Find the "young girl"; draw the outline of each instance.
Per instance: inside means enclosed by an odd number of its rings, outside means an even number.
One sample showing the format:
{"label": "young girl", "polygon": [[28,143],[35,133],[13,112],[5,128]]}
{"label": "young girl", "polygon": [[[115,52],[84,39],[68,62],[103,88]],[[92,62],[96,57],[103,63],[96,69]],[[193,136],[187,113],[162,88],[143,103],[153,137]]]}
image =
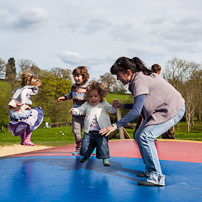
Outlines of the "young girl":
{"label": "young girl", "polygon": [[115,113],[117,109],[113,107],[107,102],[102,99],[107,95],[107,92],[106,87],[103,83],[95,82],[97,81],[92,81],[87,87],[86,92],[86,96],[87,102],[86,102],[78,108],[74,108],[70,109],[70,114],[76,115],[80,115],[86,113],[86,115],[84,123],[84,135],[82,140],[82,144],[80,154],[85,157],[79,161],[83,163],[87,160],[88,160],[94,148],[97,148],[96,153],[96,158],[103,159],[103,162],[104,166],[110,166],[110,162],[109,164],[108,160],[110,158],[109,153],[108,141],[108,137],[102,136],[99,134],[99,130],[107,127],[112,125],[111,124],[110,119],[108,113],[107,115],[107,111],[111,113]]}
{"label": "young girl", "polygon": [[[75,108],[81,106],[85,101],[86,103],[86,98],[85,94],[86,90],[86,84],[89,78],[88,67],[84,66],[79,66],[73,70],[73,75],[75,82],[72,86],[71,89],[70,93],[58,98],[58,104],[62,99],[63,101],[73,99],[73,107]],[[76,145],[76,151],[71,154],[74,155],[79,155],[81,147],[82,135],[82,128],[84,125],[84,120],[85,116],[84,115],[80,116],[74,116],[73,114],[72,119],[72,132],[74,133]]]}
{"label": "young girl", "polygon": [[[22,75],[22,81],[21,86],[13,91],[13,96],[10,102],[9,101],[10,116],[11,122],[9,122],[9,127],[13,135],[16,136],[20,135],[21,139],[21,145],[35,146],[33,145],[35,144],[30,141],[32,132],[34,130],[40,125],[43,119],[43,112],[41,108],[42,107],[39,107],[31,109],[28,105],[32,105],[31,97],[32,95],[36,95],[38,92],[38,87],[41,86],[41,81],[29,72],[25,71]],[[26,139],[25,136],[25,129],[26,131]]]}

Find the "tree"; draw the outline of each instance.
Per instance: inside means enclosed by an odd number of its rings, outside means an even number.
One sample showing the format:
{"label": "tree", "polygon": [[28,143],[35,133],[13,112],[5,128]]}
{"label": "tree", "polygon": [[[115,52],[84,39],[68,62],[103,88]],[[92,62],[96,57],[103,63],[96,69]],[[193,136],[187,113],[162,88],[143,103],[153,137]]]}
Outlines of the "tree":
{"label": "tree", "polygon": [[202,71],[201,66],[198,66],[198,68],[192,71],[191,77],[190,78],[193,82],[193,86],[192,91],[196,92],[195,93],[195,99],[196,111],[197,116],[198,114],[198,119],[201,124],[202,108],[202,103],[201,105],[202,96]]}
{"label": "tree", "polygon": [[116,85],[113,86],[113,93],[119,93],[117,94],[122,93],[126,93],[127,89],[126,91],[126,87],[121,81],[117,80],[119,81],[116,81]]}
{"label": "tree", "polygon": [[72,80],[70,74],[71,76],[72,71],[71,73],[71,70],[67,69],[63,69],[58,67],[57,68],[53,68],[51,71],[54,77],[55,76],[57,78],[62,78],[68,80]]}
{"label": "tree", "polygon": [[16,78],[17,73],[16,72],[15,62],[14,58],[10,58],[8,61],[8,63],[6,65],[6,81],[8,81],[11,85],[13,90],[15,88]]}
{"label": "tree", "polygon": [[71,117],[68,113],[69,110],[72,105],[72,101],[70,101],[58,104],[57,99],[62,96],[70,92],[72,84],[72,82],[73,81],[62,78],[60,74],[57,74],[57,78],[55,72],[49,72],[46,77],[42,79],[42,85],[38,94],[37,99],[40,105],[43,109],[46,116],[50,117],[51,121],[51,122],[64,121],[70,121],[70,117]]}
{"label": "tree", "polygon": [[0,84],[0,126],[5,127],[6,127],[9,121],[9,113],[8,104],[12,96],[12,91],[11,87],[9,83],[4,81],[1,81]]}
{"label": "tree", "polygon": [[180,91],[181,87],[182,84],[187,80],[188,74],[188,70],[189,66],[187,61],[186,60],[182,60],[175,57],[174,58],[168,61],[165,66],[165,71],[163,73],[163,77],[176,88],[176,89]]}
{"label": "tree", "polygon": [[192,125],[190,124],[193,124],[194,117],[196,110],[196,100],[195,91],[193,90],[195,86],[193,81],[192,80],[185,82],[183,93],[182,93],[185,100],[186,110],[185,114],[187,123],[187,131],[190,132],[191,128]]}
{"label": "tree", "polygon": [[200,103],[201,93],[200,89],[200,85],[196,83],[200,83],[200,78],[197,77],[200,66],[200,65],[194,62],[190,62],[185,60],[182,60],[177,58],[173,58],[173,59],[168,61],[166,64],[165,72],[163,74],[164,78],[176,88],[182,95],[185,100],[186,110],[185,114],[188,127],[187,130],[190,131],[191,129],[191,122],[192,124],[196,113],[196,109],[198,105],[202,105]]}
{"label": "tree", "polygon": [[16,73],[15,59],[13,57],[9,59],[8,62],[13,72]]}
{"label": "tree", "polygon": [[114,76],[110,73],[105,73],[105,74],[100,76],[100,79],[105,82],[107,82],[107,88],[109,92],[113,92],[114,88],[116,85],[116,80]]}
{"label": "tree", "polygon": [[6,75],[6,62],[2,59],[0,57],[0,78],[4,78]]}
{"label": "tree", "polygon": [[20,69],[20,71],[19,69],[20,73],[24,72],[24,71],[28,70],[32,71],[36,69],[34,68],[37,67],[35,63],[30,60],[25,60],[21,59],[20,61],[19,59],[18,65]]}

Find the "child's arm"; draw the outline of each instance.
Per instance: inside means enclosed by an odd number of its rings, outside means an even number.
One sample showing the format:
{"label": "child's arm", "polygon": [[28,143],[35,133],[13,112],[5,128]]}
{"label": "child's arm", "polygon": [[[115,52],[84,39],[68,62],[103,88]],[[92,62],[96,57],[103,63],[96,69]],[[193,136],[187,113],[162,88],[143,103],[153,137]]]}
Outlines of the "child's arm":
{"label": "child's arm", "polygon": [[58,98],[58,104],[61,100],[65,101],[63,100],[69,100],[65,98],[67,97],[63,96]]}
{"label": "child's arm", "polygon": [[86,109],[86,101],[85,103],[80,106],[81,107],[76,108],[72,108],[69,110],[69,114],[76,115],[83,115],[85,113]]}
{"label": "child's arm", "polygon": [[86,89],[80,88],[79,88],[77,92],[79,94],[87,92],[86,91]]}
{"label": "child's arm", "polygon": [[21,103],[16,104],[18,103],[15,104],[19,107],[20,107],[24,105],[25,105],[26,109],[30,109],[31,111],[31,107],[29,107],[29,106],[25,104],[26,97],[27,95],[31,95],[32,93],[32,89],[24,89],[21,93]]}
{"label": "child's arm", "polygon": [[[16,106],[20,107],[24,105],[23,103],[16,103]],[[25,107],[25,109],[30,110],[31,110],[31,106],[30,108],[27,104]]]}
{"label": "child's arm", "polygon": [[59,97],[58,99],[58,103],[62,100],[63,101],[72,99],[72,92],[70,90],[70,93],[65,95],[66,96]]}
{"label": "child's arm", "polygon": [[105,107],[106,111],[108,111],[110,113],[115,113],[117,110],[118,109],[114,107],[107,102],[105,100]]}

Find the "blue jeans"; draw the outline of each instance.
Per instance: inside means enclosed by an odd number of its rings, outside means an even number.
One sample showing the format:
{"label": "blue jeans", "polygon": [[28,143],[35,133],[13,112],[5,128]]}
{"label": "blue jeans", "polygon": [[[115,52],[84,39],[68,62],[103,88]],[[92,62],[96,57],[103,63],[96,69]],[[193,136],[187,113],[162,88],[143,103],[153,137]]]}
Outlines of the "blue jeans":
{"label": "blue jeans", "polygon": [[162,174],[162,172],[157,152],[154,142],[154,140],[165,132],[173,126],[178,122],[180,121],[183,116],[185,112],[185,105],[184,105],[175,117],[163,123],[155,125],[150,125],[145,127],[147,121],[145,120],[138,129],[135,134],[135,140],[136,140],[140,150],[143,160],[146,165],[145,169],[147,171],[144,173],[150,177],[146,180],[155,184],[160,185],[165,185],[165,175]]}
{"label": "blue jeans", "polygon": [[109,153],[108,141],[108,137],[102,136],[99,133],[99,131],[89,131],[89,133],[86,133],[85,131],[82,141],[80,155],[86,157],[90,157],[94,149],[97,148],[96,153],[96,158],[101,159],[106,159],[110,158]]}

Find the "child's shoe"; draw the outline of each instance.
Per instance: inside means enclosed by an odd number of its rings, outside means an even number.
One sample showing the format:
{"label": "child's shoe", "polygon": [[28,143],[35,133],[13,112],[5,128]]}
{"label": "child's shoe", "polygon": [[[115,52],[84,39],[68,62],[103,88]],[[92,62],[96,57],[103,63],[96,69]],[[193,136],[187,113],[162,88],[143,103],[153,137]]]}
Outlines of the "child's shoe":
{"label": "child's shoe", "polygon": [[28,134],[28,131],[25,139],[22,145],[30,146],[34,146],[35,144],[31,142],[30,138],[31,139],[32,132],[29,132]]}
{"label": "child's shoe", "polygon": [[71,154],[73,155],[78,155],[80,154],[76,151]]}
{"label": "child's shoe", "polygon": [[30,146],[35,146],[34,142],[33,144],[29,139],[29,141],[25,141],[21,144],[23,145]]}
{"label": "child's shoe", "polygon": [[103,159],[103,162],[104,166],[110,166],[110,162],[109,164],[108,159]]}
{"label": "child's shoe", "polygon": [[95,148],[92,153],[92,155],[96,155],[96,148]]}
{"label": "child's shoe", "polygon": [[85,157],[79,161],[82,163],[86,162],[89,158],[90,157]]}

